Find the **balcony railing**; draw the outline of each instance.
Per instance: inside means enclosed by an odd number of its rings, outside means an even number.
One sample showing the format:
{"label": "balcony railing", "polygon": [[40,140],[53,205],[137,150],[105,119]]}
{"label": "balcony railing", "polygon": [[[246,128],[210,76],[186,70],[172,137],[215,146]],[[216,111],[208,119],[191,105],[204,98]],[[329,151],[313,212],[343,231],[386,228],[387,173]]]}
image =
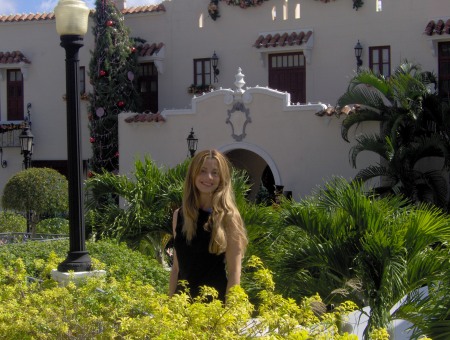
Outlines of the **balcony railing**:
{"label": "balcony railing", "polygon": [[0,148],[9,147],[20,147],[20,141],[19,136],[24,128],[26,123],[23,121],[8,121],[4,122],[0,121]]}

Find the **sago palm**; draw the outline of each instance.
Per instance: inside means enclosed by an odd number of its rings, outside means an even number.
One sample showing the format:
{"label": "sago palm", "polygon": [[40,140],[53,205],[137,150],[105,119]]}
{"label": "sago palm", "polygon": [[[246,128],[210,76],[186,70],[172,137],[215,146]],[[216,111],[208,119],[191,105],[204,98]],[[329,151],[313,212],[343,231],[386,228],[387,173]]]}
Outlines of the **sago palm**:
{"label": "sago palm", "polygon": [[[367,196],[363,185],[358,182],[347,183],[344,179],[337,178],[329,182],[312,196],[298,203],[287,200],[282,207],[282,218],[285,223],[285,234],[278,242],[281,253],[276,264],[275,271],[279,277],[278,286],[283,285],[286,293],[296,298],[318,292],[328,304],[337,303],[345,299],[351,299],[361,307],[369,306],[371,310],[367,331],[381,327],[387,327],[396,316],[390,314],[390,310],[407,295],[414,294],[423,285],[435,286],[446,275],[450,275],[450,265],[448,253],[442,245],[448,244],[450,237],[450,219],[436,208],[424,205],[416,206],[410,205],[398,196],[392,196],[377,198]],[[430,310],[429,318],[443,316]],[[418,310],[411,310],[409,314],[411,318]]]}
{"label": "sago palm", "polygon": [[159,167],[147,157],[143,161],[137,160],[135,164],[134,178],[130,178],[125,175],[116,175],[106,172],[95,176],[87,180],[86,185],[88,195],[87,200],[88,215],[93,216],[92,223],[96,233],[105,237],[113,237],[126,242],[136,248],[144,246],[147,250],[155,250],[153,255],[161,260],[163,250],[172,232],[171,222],[173,210],[181,205],[182,187],[187,168],[188,160],[173,168],[169,169]]}

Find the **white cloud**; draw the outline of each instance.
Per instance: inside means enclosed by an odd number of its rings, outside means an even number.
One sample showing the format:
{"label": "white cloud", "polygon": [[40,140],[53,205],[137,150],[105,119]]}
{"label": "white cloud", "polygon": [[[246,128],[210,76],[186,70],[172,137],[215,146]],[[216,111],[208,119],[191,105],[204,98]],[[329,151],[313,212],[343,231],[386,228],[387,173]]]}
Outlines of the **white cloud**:
{"label": "white cloud", "polygon": [[4,0],[0,1],[0,14],[7,14],[14,13],[17,11],[15,1],[13,0]]}
{"label": "white cloud", "polygon": [[127,0],[126,3],[126,8],[138,6],[147,5],[157,4],[162,2],[162,0]]}
{"label": "white cloud", "polygon": [[53,12],[54,9],[57,4],[58,0],[45,0],[47,1],[42,1],[39,6],[39,12]]}
{"label": "white cloud", "polygon": [[[8,15],[14,13],[30,13],[53,12],[59,0],[0,0],[0,15]],[[126,6],[127,8],[144,5],[149,5],[161,3],[164,0],[126,0]],[[84,0],[87,6],[92,9],[95,8],[95,0]]]}

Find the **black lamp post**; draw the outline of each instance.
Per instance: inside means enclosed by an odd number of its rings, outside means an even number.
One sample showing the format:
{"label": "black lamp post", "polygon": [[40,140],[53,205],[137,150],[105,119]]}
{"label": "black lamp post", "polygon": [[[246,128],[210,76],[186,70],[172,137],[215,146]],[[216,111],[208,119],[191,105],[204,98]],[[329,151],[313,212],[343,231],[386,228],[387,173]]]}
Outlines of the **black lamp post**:
{"label": "black lamp post", "polygon": [[219,59],[215,51],[214,50],[213,57],[212,55],[211,59],[213,70],[214,78],[214,82],[218,82],[217,74],[218,76],[220,72],[218,68],[218,61]]}
{"label": "black lamp post", "polygon": [[60,45],[65,49],[66,55],[65,67],[66,71],[67,120],[67,146],[68,168],[69,210],[69,233],[70,247],[67,258],[58,266],[58,272],[66,272],[70,271],[79,272],[91,271],[91,260],[85,245],[85,232],[82,181],[82,165],[80,141],[80,134],[79,111],[80,101],[78,87],[78,71],[79,67],[78,52],[83,45],[83,36],[87,33],[89,10],[82,0],[60,0],[55,8],[56,28],[61,40]]}
{"label": "black lamp post", "polygon": [[[25,170],[31,167],[31,157],[33,150],[33,143],[34,137],[30,130],[29,125],[26,125],[19,136],[21,147],[21,152],[24,156],[23,166]],[[28,210],[26,218],[27,222],[27,233],[29,234],[31,231],[30,226],[31,228],[31,220],[32,212]]]}
{"label": "black lamp post", "polygon": [[361,65],[362,67],[363,62],[361,58],[362,54],[363,47],[362,46],[358,39],[358,41],[354,48],[355,55],[357,62],[357,71],[359,72]]}
{"label": "black lamp post", "polygon": [[191,130],[191,131],[186,140],[187,140],[188,149],[190,153],[190,158],[194,157],[196,150],[197,150],[198,140],[195,135],[192,127]]}
{"label": "black lamp post", "polygon": [[19,136],[19,138],[21,146],[21,154],[25,155],[24,156],[24,159],[23,164],[25,169],[27,169],[31,167],[31,157],[33,150],[33,141],[34,137],[30,130],[30,126],[26,125]]}

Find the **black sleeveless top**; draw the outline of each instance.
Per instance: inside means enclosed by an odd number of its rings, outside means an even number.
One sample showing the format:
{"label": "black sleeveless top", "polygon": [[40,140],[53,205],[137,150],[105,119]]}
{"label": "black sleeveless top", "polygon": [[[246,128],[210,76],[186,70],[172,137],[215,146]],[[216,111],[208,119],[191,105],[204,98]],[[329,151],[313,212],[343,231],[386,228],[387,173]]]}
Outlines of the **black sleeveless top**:
{"label": "black sleeveless top", "polygon": [[[178,215],[176,230],[176,236],[174,242],[174,246],[177,256],[179,268],[178,276],[178,280],[184,280],[188,282],[189,294],[193,298],[199,295],[201,286],[206,286],[215,288],[219,294],[218,299],[225,301],[227,281],[225,262],[225,253],[217,255],[209,253],[208,249],[211,236],[211,232],[204,229],[204,225],[208,220],[210,213],[200,209],[197,224],[196,234],[189,244],[182,231],[183,221],[182,210],[180,207]],[[179,292],[184,288],[178,284],[175,292]]]}

